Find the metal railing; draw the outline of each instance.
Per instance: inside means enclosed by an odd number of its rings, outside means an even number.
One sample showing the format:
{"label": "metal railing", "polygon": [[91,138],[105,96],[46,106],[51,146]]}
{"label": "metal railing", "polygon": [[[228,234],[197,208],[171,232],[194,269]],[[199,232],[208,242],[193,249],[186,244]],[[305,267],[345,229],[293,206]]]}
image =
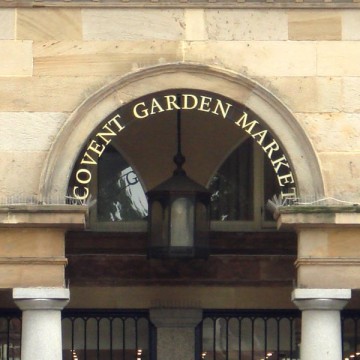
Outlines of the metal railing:
{"label": "metal railing", "polygon": [[[300,329],[300,322],[301,313],[297,311],[287,311],[269,310],[259,311],[237,310],[205,310],[203,320],[196,330],[196,360],[295,360],[299,359]],[[129,311],[113,310],[96,311],[90,310],[66,310],[62,312],[63,336],[63,360],[156,360],[156,332],[149,319],[149,311]],[[0,360],[20,360],[21,348],[21,311],[0,310]],[[346,310],[341,313],[343,360],[360,359],[360,310],[352,311]]]}
{"label": "metal railing", "polygon": [[155,331],[153,326],[149,320],[149,315],[148,311],[93,311],[89,310],[75,311],[69,311],[63,311],[62,327],[63,335],[63,360],[155,360]]}
{"label": "metal railing", "polygon": [[196,359],[215,360],[263,360],[267,359],[280,360],[295,360],[299,359],[300,328],[300,321],[301,313],[298,311],[278,311],[274,310],[258,311],[242,311],[236,310],[226,311],[205,311],[203,319],[197,330],[197,339],[198,337]]}

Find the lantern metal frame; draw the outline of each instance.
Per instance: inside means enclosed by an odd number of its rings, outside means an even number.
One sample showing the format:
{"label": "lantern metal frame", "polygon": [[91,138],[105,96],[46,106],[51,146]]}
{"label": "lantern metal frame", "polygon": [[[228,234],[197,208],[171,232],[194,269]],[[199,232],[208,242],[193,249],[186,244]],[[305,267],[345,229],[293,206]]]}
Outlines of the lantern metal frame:
{"label": "lantern metal frame", "polygon": [[206,188],[188,177],[183,167],[186,159],[182,153],[181,146],[181,95],[177,95],[177,102],[178,107],[177,114],[177,152],[173,159],[176,166],[173,176],[151,190],[147,192],[149,213],[148,218],[148,258],[207,258],[209,253],[210,211],[210,200],[211,194]]}

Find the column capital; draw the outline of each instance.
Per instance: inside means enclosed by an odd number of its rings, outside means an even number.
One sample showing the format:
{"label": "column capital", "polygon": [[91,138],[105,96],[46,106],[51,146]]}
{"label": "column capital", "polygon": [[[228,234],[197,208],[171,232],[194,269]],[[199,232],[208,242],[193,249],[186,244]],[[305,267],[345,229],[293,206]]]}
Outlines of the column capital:
{"label": "column capital", "polygon": [[16,305],[22,310],[62,310],[66,306],[69,301],[70,297],[69,289],[61,288],[44,288],[13,288],[13,298]]}
{"label": "column capital", "polygon": [[150,318],[156,327],[170,327],[181,328],[194,328],[201,322],[202,318],[202,309],[183,309],[178,308],[172,309],[155,308],[150,310]]}
{"label": "column capital", "polygon": [[295,289],[292,293],[292,300],[300,310],[340,310],[344,308],[348,301],[351,297],[351,289],[304,289]]}

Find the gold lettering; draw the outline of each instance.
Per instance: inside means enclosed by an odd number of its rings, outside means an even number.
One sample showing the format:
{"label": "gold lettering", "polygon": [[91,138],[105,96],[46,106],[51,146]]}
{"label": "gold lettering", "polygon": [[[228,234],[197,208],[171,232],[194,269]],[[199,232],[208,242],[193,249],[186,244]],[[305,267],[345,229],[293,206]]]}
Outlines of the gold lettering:
{"label": "gold lettering", "polygon": [[[137,103],[133,108],[133,114],[135,117],[140,119],[149,116],[149,114],[148,110],[145,106],[145,102],[139,102],[141,103]],[[138,111],[138,107],[142,106],[144,108],[140,110],[140,114]]]}
{"label": "gold lettering", "polygon": [[[92,176],[90,171],[87,169],[79,169],[76,173],[76,180],[81,184],[88,184],[91,180]],[[82,175],[80,174],[84,174],[84,178]]]}
{"label": "gold lettering", "polygon": [[[198,103],[198,99],[195,95],[189,94],[183,94],[183,102],[182,109],[188,110],[195,109],[197,107]],[[189,103],[189,99],[190,97],[193,101],[193,103],[190,107]]]}
{"label": "gold lettering", "polygon": [[118,128],[118,132],[122,131],[125,127],[120,124],[118,120],[122,118],[121,117],[118,113],[117,115],[113,117],[113,118],[108,121],[108,124],[111,124],[113,122]]}
{"label": "gold lettering", "polygon": [[223,103],[220,99],[216,99],[217,103],[214,110],[211,112],[214,114],[219,115],[218,110],[220,108],[221,113],[224,119],[225,119],[229,110],[232,105],[228,103],[226,103],[226,110],[224,107]]}
{"label": "gold lettering", "polygon": [[[289,168],[289,163],[288,165],[287,160],[284,154],[282,157],[273,161],[271,161],[272,164],[276,173],[278,173],[279,170],[282,165],[288,168]],[[287,162],[282,162],[285,161]]]}
{"label": "gold lettering", "polygon": [[257,137],[259,137],[259,140],[256,142],[260,145],[262,145],[263,142],[268,132],[267,130],[262,130],[264,131],[261,131],[251,135],[254,139]]}
{"label": "gold lettering", "polygon": [[168,111],[173,110],[179,110],[180,108],[177,104],[177,99],[175,95],[169,95],[165,96],[167,102],[167,106],[166,110]]}
{"label": "gold lettering", "polygon": [[149,114],[154,115],[152,114],[163,112],[164,110],[159,103],[154,97],[152,100],[151,111],[151,113]]}
{"label": "gold lettering", "polygon": [[[200,105],[198,109],[199,111],[210,112],[211,108],[210,110],[209,106],[212,100],[212,98],[204,96],[201,96],[201,100]],[[206,110],[205,108],[206,105]]]}
{"label": "gold lettering", "polygon": [[105,135],[106,136],[116,136],[116,134],[113,130],[109,128],[108,124],[105,124],[102,129],[105,129],[109,131],[107,132],[98,132],[96,135],[96,137],[100,137],[105,143],[107,146],[111,141],[111,139],[106,139]]}
{"label": "gold lettering", "polygon": [[288,189],[287,190],[286,194],[285,192],[281,192],[281,195],[284,200],[287,199],[293,199],[293,200],[297,198],[297,192],[295,187],[292,187]]}
{"label": "gold lettering", "polygon": [[291,172],[285,175],[279,176],[278,177],[278,181],[280,186],[285,186],[285,184],[290,183],[294,183],[294,179],[292,174]]}
{"label": "gold lettering", "polygon": [[80,163],[83,164],[93,165],[97,165],[97,162],[87,153],[89,152],[85,152],[85,153]]}
{"label": "gold lettering", "polygon": [[78,190],[79,188],[78,186],[74,186],[73,190],[73,194],[76,199],[80,200],[84,200],[88,197],[89,193],[89,191],[88,187],[84,187],[83,190],[84,188],[84,193],[85,194],[81,195],[77,192],[77,188]]}
{"label": "gold lettering", "polygon": [[274,151],[278,151],[280,148],[278,144],[274,139],[271,143],[266,146],[262,147],[265,153],[269,153],[268,154],[269,159],[271,159]]}
{"label": "gold lettering", "polygon": [[248,113],[244,112],[240,119],[238,119],[235,123],[236,125],[240,127],[241,126],[245,131],[251,135],[251,133],[253,129],[258,123],[258,121],[254,120],[248,123],[247,124]]}
{"label": "gold lettering", "polygon": [[90,150],[91,150],[98,154],[99,156],[100,157],[105,149],[105,145],[101,145],[96,142],[96,140],[92,140],[90,144],[87,149]]}

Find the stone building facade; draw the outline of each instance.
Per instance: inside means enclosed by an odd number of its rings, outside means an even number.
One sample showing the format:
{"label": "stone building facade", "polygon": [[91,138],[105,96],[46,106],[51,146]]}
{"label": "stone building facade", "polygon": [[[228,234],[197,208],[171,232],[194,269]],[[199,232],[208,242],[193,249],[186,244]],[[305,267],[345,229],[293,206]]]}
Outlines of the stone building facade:
{"label": "stone building facade", "polygon": [[[300,309],[302,313],[301,360],[342,359],[340,312],[344,307],[360,309],[357,290],[360,286],[360,206],[360,9],[357,1],[124,1],[26,1],[0,0],[0,269],[1,305],[3,309],[18,306],[23,312],[22,360],[62,359],[60,312],[66,306],[72,309],[150,309],[150,317],[157,328],[157,359],[184,359],[194,359],[194,327],[201,321],[203,309]],[[115,221],[116,225],[100,222],[98,209],[100,178],[99,161],[110,142],[134,169],[144,190],[150,190],[172,174],[175,136],[169,119],[177,108],[173,97],[177,94],[196,102],[188,105],[183,137],[186,173],[206,187],[231,152],[248,138],[256,149],[252,165],[243,167],[246,174],[258,168],[249,178],[251,217],[227,222],[213,221],[208,260],[148,259],[144,222]],[[270,162],[285,202],[276,203],[272,211],[276,221],[265,218],[266,172],[254,159]],[[230,115],[236,107],[242,116]],[[89,166],[78,172],[84,162]],[[99,136],[100,129],[108,134]]]}

